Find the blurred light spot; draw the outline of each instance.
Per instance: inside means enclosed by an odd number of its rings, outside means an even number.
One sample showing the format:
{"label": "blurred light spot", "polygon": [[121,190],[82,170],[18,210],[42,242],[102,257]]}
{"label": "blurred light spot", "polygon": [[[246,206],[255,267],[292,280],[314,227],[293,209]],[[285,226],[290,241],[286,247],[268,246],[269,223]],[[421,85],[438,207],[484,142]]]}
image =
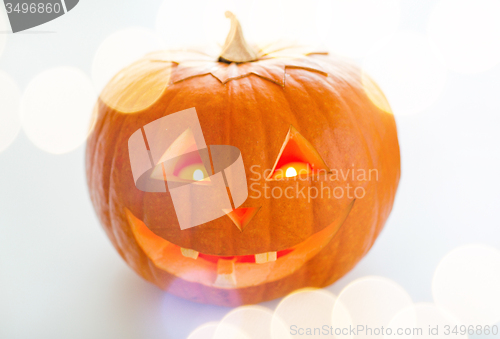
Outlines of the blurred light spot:
{"label": "blurred light spot", "polygon": [[217,328],[218,324],[217,322],[209,322],[211,323],[207,323],[200,326],[190,333],[187,339],[212,339],[214,335]]}
{"label": "blurred light spot", "polygon": [[84,142],[90,131],[91,125],[91,119],[96,98],[95,92],[90,80],[83,72],[78,69],[70,67],[60,67],[47,70],[36,76],[28,85],[22,99],[21,106],[21,116],[23,128],[29,139],[38,147],[50,153],[60,154],[72,151]]}
{"label": "blurred light spot", "polygon": [[[432,339],[446,338],[453,339],[466,339],[467,335],[455,334],[452,332],[455,326],[460,326],[460,324],[447,313],[434,305],[430,303],[418,303],[403,310],[396,315],[390,322],[386,331],[386,338],[409,339],[415,338]],[[450,326],[450,331],[446,336],[445,326]]]}
{"label": "blurred light spot", "polygon": [[436,304],[449,312],[464,324],[475,324],[492,325],[500,320],[500,250],[484,245],[468,245],[453,250],[443,258],[437,268],[433,279],[432,290],[434,299]]}
{"label": "blurred light spot", "polygon": [[413,329],[417,327],[417,317],[415,308],[415,304],[405,308],[398,312],[389,323],[387,326],[387,330],[384,334],[385,338],[393,337],[396,339],[411,339],[419,334],[417,329],[417,333],[414,333]]}
{"label": "blurred light spot", "polygon": [[[289,334],[294,329],[298,331],[299,327],[305,330],[308,328],[312,329],[317,328],[322,329],[323,325],[331,326],[332,322],[332,313],[336,297],[328,291],[321,289],[311,290],[313,289],[302,289],[287,296],[280,302],[275,311],[271,325],[272,331],[272,339],[288,338],[287,336],[281,335],[283,326],[287,329]],[[333,338],[333,335],[319,333],[312,330],[311,335],[302,334],[308,338]]]}
{"label": "blurred light spot", "polygon": [[485,71],[497,65],[500,61],[500,0],[442,0],[437,3],[429,18],[428,32],[431,42],[443,59],[448,68],[457,72],[466,73],[475,73]]}
{"label": "blurred light spot", "polygon": [[[219,324],[220,326],[216,331],[213,339],[224,339],[229,337],[224,336],[226,326],[237,328],[249,336],[249,338],[256,339],[271,339],[271,322],[273,318],[273,312],[265,307],[259,306],[244,306],[235,309],[230,312],[223,318]],[[287,334],[287,330],[284,326],[278,329],[280,335]],[[286,337],[280,336],[278,338],[284,338]]]}
{"label": "blurred light spot", "polygon": [[119,71],[141,58],[147,53],[163,49],[164,47],[162,40],[155,32],[144,28],[133,27],[118,31],[107,37],[100,45],[94,57],[92,68],[92,80],[99,94],[106,85]]}
{"label": "blurred light spot", "polygon": [[[361,326],[380,329],[382,326],[386,327],[394,316],[402,310],[412,305],[412,300],[405,290],[400,286],[388,279],[380,277],[365,277],[354,281],[344,288],[340,294],[335,305],[334,313],[336,313],[336,308],[341,307],[345,308],[349,314],[353,327]],[[362,339],[372,337],[378,334],[374,333],[371,336],[369,332],[359,332],[356,338]]]}
{"label": "blurred light spot", "polygon": [[364,73],[362,75],[362,82],[363,88],[365,92],[371,101],[380,109],[388,113],[392,113],[390,106],[384,94],[378,85],[371,78],[368,74]]}
{"label": "blurred light spot", "polygon": [[395,0],[352,0],[348,1],[344,0],[319,0],[317,11],[317,18],[316,23],[318,32],[324,43],[332,52],[341,54],[352,57],[363,57],[372,49],[380,45],[394,34],[398,28],[400,20],[400,8],[399,1]]}
{"label": "blurred light spot", "polygon": [[[204,28],[199,24],[204,22],[204,16],[205,10],[208,6],[207,1],[188,0],[180,1],[176,1],[164,0],[159,9],[156,19],[156,29],[162,38],[165,44],[168,49],[174,48],[191,47],[202,45],[207,43],[204,33]],[[228,21],[223,12],[219,20],[224,21]]]}
{"label": "blurred light spot", "polygon": [[155,103],[161,96],[169,84],[170,80],[173,63],[160,61],[156,62],[151,62],[146,59],[142,59],[121,70],[118,74],[113,77],[100,94],[100,99],[110,107],[122,113],[136,113],[149,107]]}
{"label": "blurred light spot", "polygon": [[[407,31],[396,34],[389,42],[366,57],[363,67],[363,72],[372,77],[386,95],[395,115],[410,115],[424,110],[437,100],[444,88],[446,80],[446,70],[433,54],[426,39],[422,36],[414,32]],[[380,105],[385,106],[380,100],[374,99],[372,88],[366,84],[371,82],[364,77],[363,81],[366,91],[376,105],[383,109]]]}
{"label": "blurred light spot", "polygon": [[20,92],[17,85],[7,74],[0,70],[0,152],[4,151],[15,139],[20,129],[21,125],[19,113],[20,99]]}
{"label": "blurred light spot", "polygon": [[[353,324],[352,319],[347,309],[338,298],[335,302],[334,307],[332,313],[332,319],[331,321],[334,328],[339,328],[341,329],[346,328],[350,328]],[[340,333],[335,333],[335,337],[341,339],[339,338],[346,339],[353,339],[353,334],[352,336],[350,332],[347,334],[343,332],[338,332]]]}
{"label": "blurred light spot", "polygon": [[206,337],[203,339],[209,339],[207,338],[213,339],[217,338],[230,339],[255,339],[246,333],[241,329],[235,326],[228,324],[220,324],[220,322],[217,326],[216,330],[213,337]]}

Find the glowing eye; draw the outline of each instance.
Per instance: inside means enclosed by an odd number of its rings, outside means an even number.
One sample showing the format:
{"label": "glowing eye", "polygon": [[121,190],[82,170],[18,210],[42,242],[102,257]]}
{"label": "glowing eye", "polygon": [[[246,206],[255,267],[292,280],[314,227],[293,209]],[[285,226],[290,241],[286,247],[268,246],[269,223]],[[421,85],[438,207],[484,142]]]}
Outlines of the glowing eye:
{"label": "glowing eye", "polygon": [[197,169],[193,172],[193,180],[200,181],[198,180],[202,180],[204,179],[204,175],[202,171],[203,170]]}
{"label": "glowing eye", "polygon": [[298,176],[301,178],[309,177],[312,173],[322,171],[328,172],[329,170],[327,166],[317,151],[296,129],[291,126],[283,144],[272,171],[267,179],[270,180],[279,180]]}
{"label": "glowing eye", "polygon": [[286,171],[286,172],[285,176],[288,177],[293,177],[297,175],[297,172],[295,168],[293,167],[289,167]]}

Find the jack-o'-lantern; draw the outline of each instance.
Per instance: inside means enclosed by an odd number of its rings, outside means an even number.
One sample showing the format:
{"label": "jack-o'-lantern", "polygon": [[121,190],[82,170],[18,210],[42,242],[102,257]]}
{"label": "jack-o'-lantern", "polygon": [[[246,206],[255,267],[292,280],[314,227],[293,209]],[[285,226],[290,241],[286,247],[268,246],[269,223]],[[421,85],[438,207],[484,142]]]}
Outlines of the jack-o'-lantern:
{"label": "jack-o'-lantern", "polygon": [[[395,121],[383,94],[373,81],[353,64],[339,57],[297,48],[269,47],[258,49],[245,43],[238,20],[228,12],[232,22],[231,31],[219,56],[187,51],[162,51],[149,54],[116,75],[102,93],[97,106],[94,127],[87,144],[86,157],[88,183],[93,204],[108,236],[122,257],[140,276],[175,295],[198,302],[230,306],[259,302],[283,296],[300,287],[321,287],[331,284],[346,273],[369,251],[391,211],[400,175],[400,157]],[[226,209],[219,218],[181,230],[170,190],[151,192],[138,189],[131,169],[131,154],[127,144],[132,135],[154,121],[190,108],[195,108],[205,140],[209,145],[231,145],[240,150],[248,192],[243,204]],[[196,163],[190,163],[175,174],[185,181],[203,181],[214,172]]]}

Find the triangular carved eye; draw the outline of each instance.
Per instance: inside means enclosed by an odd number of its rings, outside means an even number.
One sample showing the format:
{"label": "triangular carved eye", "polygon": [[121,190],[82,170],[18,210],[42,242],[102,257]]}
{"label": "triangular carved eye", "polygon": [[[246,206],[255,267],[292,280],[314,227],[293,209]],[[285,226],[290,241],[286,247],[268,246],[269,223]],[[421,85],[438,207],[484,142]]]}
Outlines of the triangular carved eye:
{"label": "triangular carved eye", "polygon": [[326,173],[330,171],[328,167],[315,148],[291,125],[289,130],[270,175],[268,176],[267,180],[278,180],[296,176],[305,177],[309,176],[320,171],[322,171]]}

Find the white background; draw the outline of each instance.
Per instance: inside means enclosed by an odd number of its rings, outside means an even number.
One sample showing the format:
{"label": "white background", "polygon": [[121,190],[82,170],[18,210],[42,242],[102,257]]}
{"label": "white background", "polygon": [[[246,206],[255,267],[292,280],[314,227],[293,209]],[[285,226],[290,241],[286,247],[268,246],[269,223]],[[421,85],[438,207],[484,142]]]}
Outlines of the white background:
{"label": "white background", "polygon": [[[37,148],[21,130],[14,142],[0,154],[0,338],[183,338],[204,322],[220,320],[230,309],[192,303],[166,294],[137,276],[116,253],[102,230],[91,206],[85,180],[84,145],[66,154],[54,155]],[[484,71],[468,74],[447,70],[443,90],[428,107],[412,114],[398,114],[398,93],[390,91],[389,99],[395,108],[402,156],[402,178],[393,212],[384,230],[371,251],[351,273],[327,289],[336,293],[352,280],[366,275],[379,275],[392,279],[406,289],[414,301],[432,301],[431,284],[434,270],[445,254],[462,244],[481,243],[500,248],[500,132],[500,68],[498,64]],[[155,21],[162,1],[82,0],[71,12],[52,22],[23,33],[2,35],[7,38],[4,52],[0,54],[0,69],[7,73],[23,91],[34,76],[49,68],[65,65],[79,68],[90,77],[93,58],[101,42],[115,31],[133,26],[155,29]],[[410,30],[426,37],[430,13],[437,2],[426,0],[406,0],[401,3],[398,31]],[[178,16],[188,22],[203,10],[192,5],[190,10],[180,11]],[[301,21],[301,11],[286,16],[288,22]],[[274,8],[269,10],[269,17],[284,15]],[[173,32],[175,39],[182,41],[183,30]],[[263,304],[274,309],[278,300]],[[213,11],[224,21],[223,12]],[[196,30],[196,19],[189,24]],[[357,60],[362,64],[366,60],[359,56]]]}

